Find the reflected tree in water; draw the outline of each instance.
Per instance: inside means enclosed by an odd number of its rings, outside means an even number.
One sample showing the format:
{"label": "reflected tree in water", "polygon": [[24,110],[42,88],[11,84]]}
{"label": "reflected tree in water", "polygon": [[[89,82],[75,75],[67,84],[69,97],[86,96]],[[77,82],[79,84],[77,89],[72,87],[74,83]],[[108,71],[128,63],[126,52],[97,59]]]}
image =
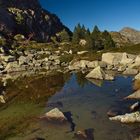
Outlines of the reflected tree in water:
{"label": "reflected tree in water", "polygon": [[83,74],[79,72],[79,73],[76,74],[76,79],[78,84],[82,87],[84,87],[88,82],[84,75],[85,74]]}

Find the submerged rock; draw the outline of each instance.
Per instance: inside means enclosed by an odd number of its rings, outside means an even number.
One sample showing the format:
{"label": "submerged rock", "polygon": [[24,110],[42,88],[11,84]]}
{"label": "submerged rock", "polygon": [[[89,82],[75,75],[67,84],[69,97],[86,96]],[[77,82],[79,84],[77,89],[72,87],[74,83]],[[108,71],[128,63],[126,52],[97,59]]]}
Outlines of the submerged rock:
{"label": "submerged rock", "polygon": [[84,131],[78,131],[74,134],[75,138],[80,139],[81,139],[84,140],[82,139],[86,140],[87,138],[87,136]]}
{"label": "submerged rock", "polygon": [[123,123],[136,123],[140,122],[140,112],[136,112],[132,113],[123,115],[120,115],[113,117],[108,118],[112,121],[119,121]]}
{"label": "submerged rock", "polygon": [[94,134],[93,136],[94,129],[90,128],[92,129],[81,130],[83,131],[78,131],[75,133],[74,134],[75,138],[79,139],[80,140],[94,140]]}
{"label": "submerged rock", "polygon": [[137,90],[137,91],[130,95],[124,98],[125,99],[140,99],[140,90]]}
{"label": "submerged rock", "polygon": [[3,95],[0,95],[0,102],[2,103],[6,103],[6,102]]}
{"label": "submerged rock", "polygon": [[88,79],[88,81],[95,85],[99,87],[101,87],[103,83],[103,80],[92,79]]}
{"label": "submerged rock", "polygon": [[48,112],[42,117],[41,118],[47,119],[49,121],[54,121],[63,122],[67,121],[67,119],[64,115],[63,112],[62,112],[57,108],[56,108],[52,109],[52,110]]}
{"label": "submerged rock", "polygon": [[134,104],[130,106],[130,110],[133,111],[137,110],[140,106],[140,103],[138,102],[134,103]]}
{"label": "submerged rock", "polygon": [[110,109],[107,113],[108,116],[110,117],[114,117],[121,114],[122,112],[118,109]]}

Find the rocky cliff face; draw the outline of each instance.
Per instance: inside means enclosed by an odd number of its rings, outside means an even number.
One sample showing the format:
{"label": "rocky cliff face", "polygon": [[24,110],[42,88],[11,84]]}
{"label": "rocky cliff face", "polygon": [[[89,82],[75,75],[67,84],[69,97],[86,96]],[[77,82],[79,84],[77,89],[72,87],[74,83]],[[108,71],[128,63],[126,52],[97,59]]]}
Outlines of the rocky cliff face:
{"label": "rocky cliff face", "polygon": [[118,32],[110,32],[110,33],[112,37],[112,38],[118,47],[125,46],[133,45],[138,44],[140,43],[140,31],[134,29],[129,27],[124,27],[123,29]]}
{"label": "rocky cliff face", "polygon": [[140,43],[140,31],[127,27],[123,28],[120,32],[120,34],[128,38],[132,43],[136,44]]}
{"label": "rocky cliff face", "polygon": [[116,43],[117,47],[125,46],[133,44],[127,37],[123,35],[118,32],[110,32],[112,38],[115,43]]}
{"label": "rocky cliff face", "polygon": [[62,24],[60,20],[56,15],[52,14],[46,10],[42,9],[40,4],[38,0],[0,0],[0,34],[6,37],[8,36],[12,36],[18,34],[24,34],[27,38],[29,34],[32,33],[34,34],[34,39],[38,41],[49,41],[52,36],[56,36],[56,34],[60,32],[64,29],[70,34],[71,34],[70,30],[65,26]]}

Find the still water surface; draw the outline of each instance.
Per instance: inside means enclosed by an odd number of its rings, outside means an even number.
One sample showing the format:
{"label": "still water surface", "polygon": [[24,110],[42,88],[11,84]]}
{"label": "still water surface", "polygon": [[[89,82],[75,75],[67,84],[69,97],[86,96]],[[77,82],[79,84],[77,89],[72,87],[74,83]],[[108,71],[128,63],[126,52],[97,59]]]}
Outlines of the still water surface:
{"label": "still water surface", "polygon": [[[81,73],[73,74],[64,74],[60,73],[50,76],[26,77],[15,82],[9,83],[6,90],[7,94],[7,105],[0,105],[0,140],[29,140],[35,137],[39,137],[44,138],[47,140],[74,140],[74,132],[81,130],[91,130],[94,140],[136,140],[140,135],[140,124],[127,125],[121,124],[117,122],[113,122],[108,120],[107,111],[110,109],[119,109],[123,112],[128,112],[128,106],[132,104],[133,102],[121,100],[126,96],[133,92],[132,85],[132,77],[127,77],[117,76],[115,81],[99,81],[95,80],[87,81]],[[56,124],[49,124],[45,121],[38,119],[41,115],[55,107],[57,107],[68,115],[70,123],[62,125]]]}

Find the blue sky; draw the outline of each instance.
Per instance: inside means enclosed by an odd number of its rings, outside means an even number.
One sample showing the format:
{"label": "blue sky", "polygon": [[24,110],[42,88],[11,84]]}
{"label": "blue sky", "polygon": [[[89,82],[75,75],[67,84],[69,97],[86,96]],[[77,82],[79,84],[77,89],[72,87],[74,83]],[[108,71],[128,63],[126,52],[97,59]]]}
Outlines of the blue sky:
{"label": "blue sky", "polygon": [[72,30],[73,30],[74,26],[78,23],[84,24],[85,26],[90,28],[92,31],[92,29],[96,24],[102,30],[106,29],[110,31],[117,31],[124,27],[131,27],[140,30],[140,0],[40,0],[41,5],[46,9],[52,13],[54,13],[59,16],[59,17],[63,23],[64,24]]}

